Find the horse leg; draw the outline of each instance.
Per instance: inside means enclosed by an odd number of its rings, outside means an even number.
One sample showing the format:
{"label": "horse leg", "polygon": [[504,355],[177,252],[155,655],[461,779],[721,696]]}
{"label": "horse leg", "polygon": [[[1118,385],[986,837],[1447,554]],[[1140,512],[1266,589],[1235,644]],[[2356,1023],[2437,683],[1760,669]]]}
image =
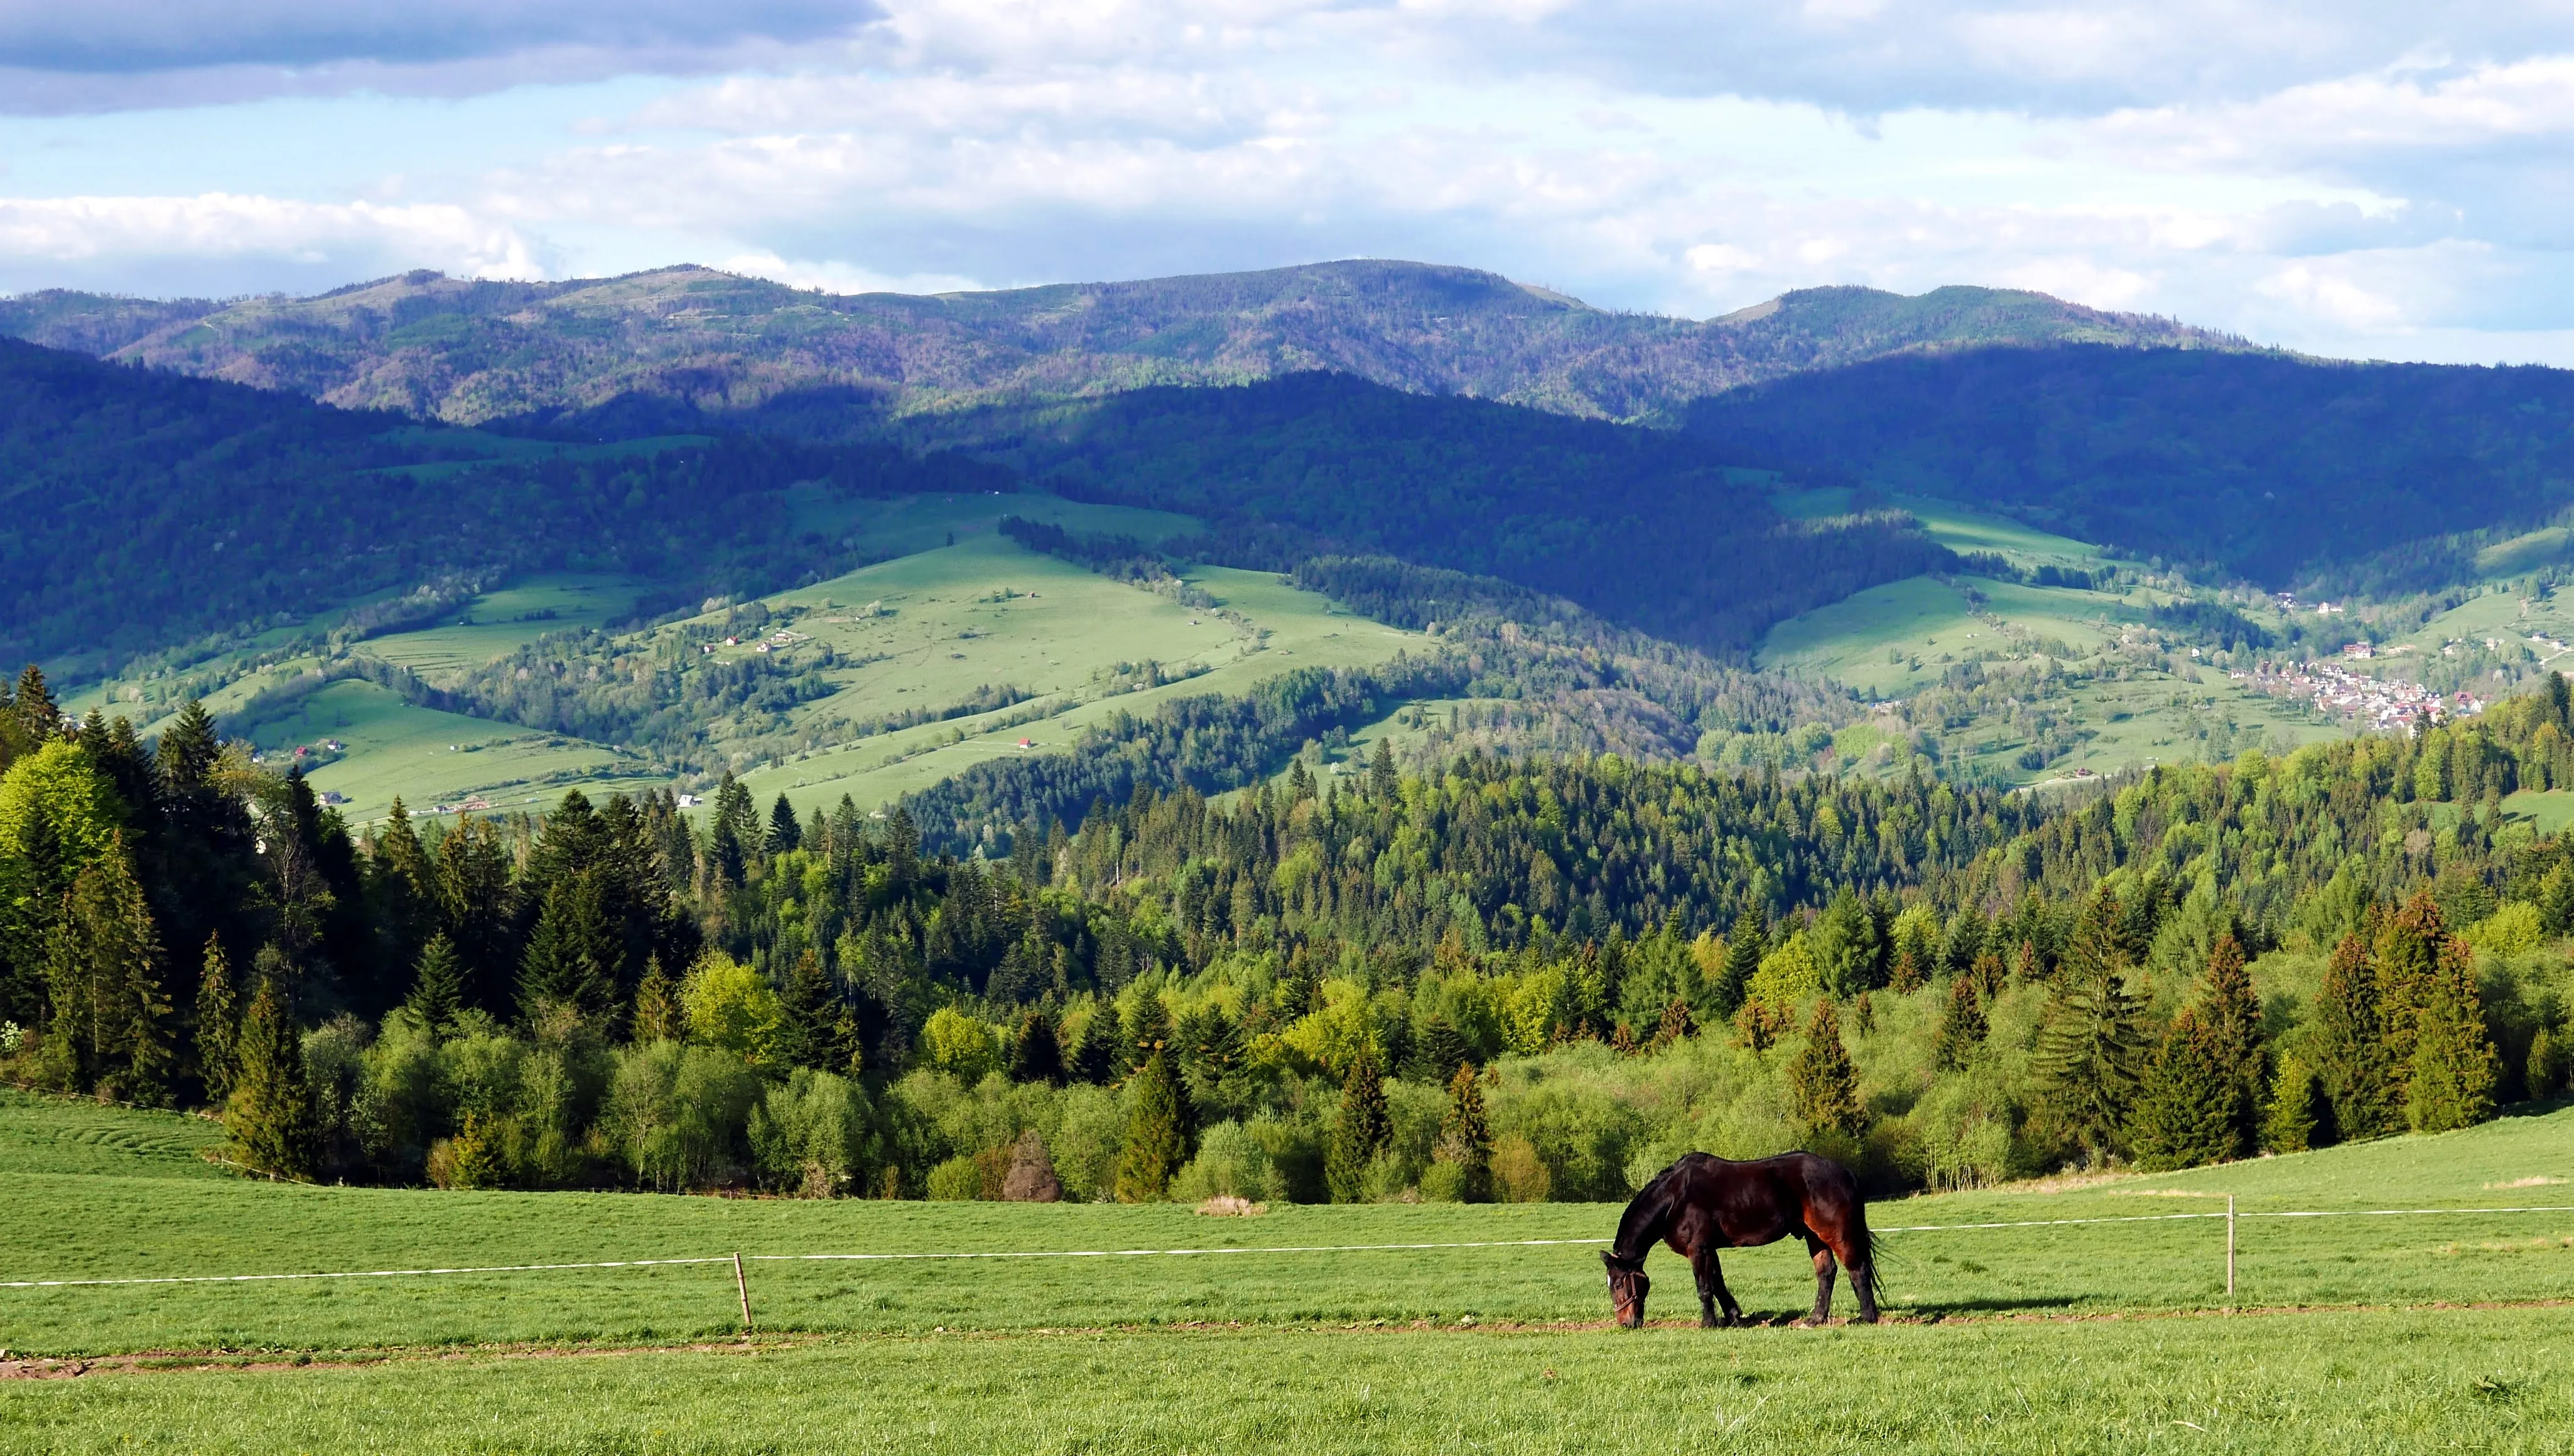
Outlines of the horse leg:
{"label": "horse leg", "polygon": [[[1692,1261],[1702,1307],[1702,1328],[1728,1327],[1742,1322],[1742,1311],[1724,1282],[1716,1246],[1711,1242],[1703,1244]],[[1716,1313],[1721,1302],[1725,1316],[1721,1320]]]}
{"label": "horse leg", "polygon": [[1817,1298],[1811,1322],[1819,1325],[1827,1322],[1834,1288],[1837,1266],[1833,1252],[1821,1239],[1810,1234],[1808,1240],[1817,1277]]}
{"label": "horse leg", "polygon": [[1855,1321],[1861,1323],[1877,1323],[1880,1317],[1871,1251],[1864,1242],[1855,1242],[1846,1238],[1844,1242],[1850,1245],[1842,1250],[1842,1261],[1849,1271],[1859,1306]]}

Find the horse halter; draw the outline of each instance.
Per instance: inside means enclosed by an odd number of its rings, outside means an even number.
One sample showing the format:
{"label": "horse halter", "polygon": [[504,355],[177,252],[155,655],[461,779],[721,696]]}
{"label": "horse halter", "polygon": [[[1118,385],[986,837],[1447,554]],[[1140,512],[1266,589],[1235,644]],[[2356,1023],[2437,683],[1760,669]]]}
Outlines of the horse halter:
{"label": "horse halter", "polygon": [[1602,1252],[1612,1299],[1614,1315],[1625,1328],[1637,1328],[1642,1326],[1651,1279],[1644,1271],[1641,1259],[1631,1263],[1622,1263],[1611,1250]]}

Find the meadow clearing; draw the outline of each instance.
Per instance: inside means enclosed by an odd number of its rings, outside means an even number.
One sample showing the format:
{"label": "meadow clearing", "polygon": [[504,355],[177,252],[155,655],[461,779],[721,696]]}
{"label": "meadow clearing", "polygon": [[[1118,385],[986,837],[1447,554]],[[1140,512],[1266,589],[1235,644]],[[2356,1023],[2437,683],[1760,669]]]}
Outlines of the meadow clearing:
{"label": "meadow clearing", "polygon": [[[1782,1245],[1730,1254],[1727,1277],[1764,1329],[1698,1332],[1684,1269],[1664,1254],[1647,1332],[1610,1331],[1593,1243],[1362,1250],[1349,1245],[1606,1238],[1618,1211],[1607,1204],[1280,1206],[1254,1218],[1207,1218],[1182,1205],[930,1203],[307,1187],[241,1180],[197,1156],[221,1130],[203,1120],[10,1093],[0,1100],[0,1215],[16,1232],[0,1272],[7,1280],[228,1274],[745,1255],[757,1334],[743,1340],[730,1263],[298,1282],[0,1288],[0,1337],[25,1375],[97,1360],[78,1380],[0,1379],[0,1448],[767,1451],[818,1442],[832,1449],[1197,1450],[1234,1443],[1303,1449],[1592,1450],[1605,1440],[1777,1449],[2066,1450],[2190,1442],[2237,1450],[2559,1449],[2574,1430],[2566,1312],[2574,1281],[2574,1107],[2469,1129],[2181,1172],[2081,1179],[1883,1201],[1888,1325],[1789,1328],[1813,1286],[1801,1251]],[[775,1256],[1295,1247],[1342,1251],[1057,1258],[810,1260]],[[2536,1205],[2555,1212],[2290,1219],[2276,1212]],[[2156,1215],[2216,1212],[2238,1200],[2237,1297],[2224,1296],[2223,1220]],[[1907,1229],[2063,1218],[2156,1219],[2050,1227]]]}

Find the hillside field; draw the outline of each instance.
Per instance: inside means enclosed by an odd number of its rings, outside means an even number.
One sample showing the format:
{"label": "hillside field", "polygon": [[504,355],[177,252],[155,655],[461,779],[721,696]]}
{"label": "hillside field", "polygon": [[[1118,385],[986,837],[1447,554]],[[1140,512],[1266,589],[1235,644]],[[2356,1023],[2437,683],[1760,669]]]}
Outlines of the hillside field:
{"label": "hillside field", "polygon": [[0,1342],[20,1359],[160,1351],[70,1380],[0,1380],[0,1447],[374,1450],[767,1450],[819,1435],[856,1449],[1192,1450],[1223,1442],[1309,1449],[1595,1449],[1603,1436],[1702,1445],[1721,1429],[1763,1449],[2062,1450],[2186,1439],[2252,1452],[2437,1446],[2536,1451],[2574,1439],[2574,1383],[2561,1302],[2574,1298],[2574,1213],[2242,1220],[2237,1317],[2226,1317],[2219,1219],[1903,1233],[1908,1226],[2210,1212],[2231,1191],[2243,1212],[2574,1203],[2574,1108],[2444,1134],[2210,1168],[1882,1201],[1890,1323],[1789,1329],[1813,1288],[1801,1251],[1782,1245],[1727,1255],[1728,1280],[1766,1329],[1695,1331],[1686,1273],[1665,1253],[1647,1332],[1609,1330],[1593,1245],[1065,1259],[774,1261],[761,1255],[1301,1246],[1606,1237],[1614,1205],[1280,1207],[1253,1219],[1210,1219],[1182,1207],[771,1200],[303,1187],[237,1180],[196,1157],[221,1131],[206,1120],[0,1092],[0,1216],[17,1232],[0,1272],[6,1279],[307,1271],[746,1254],[758,1339],[742,1343],[729,1263],[374,1280],[0,1289]]}

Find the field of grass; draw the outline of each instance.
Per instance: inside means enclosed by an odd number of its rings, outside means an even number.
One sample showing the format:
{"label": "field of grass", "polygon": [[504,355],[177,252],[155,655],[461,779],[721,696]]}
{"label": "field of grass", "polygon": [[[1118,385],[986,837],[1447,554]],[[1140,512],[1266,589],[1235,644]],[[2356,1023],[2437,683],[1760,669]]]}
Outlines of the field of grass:
{"label": "field of grass", "polygon": [[1935,540],[1959,553],[1984,552],[1998,553],[2023,570],[2040,565],[2090,566],[2104,555],[2098,546],[2046,533],[2009,518],[1986,514],[1949,502],[1910,497],[1897,499],[1896,504],[1916,517]]}
{"label": "field of grass", "polygon": [[[1183,607],[1172,598],[1116,582],[985,533],[766,600],[795,633],[813,640],[788,646],[789,659],[828,643],[841,661],[863,664],[825,674],[841,691],[796,711],[799,721],[874,721],[912,706],[936,709],[965,701],[984,685],[1015,687],[1043,703],[920,726],[820,749],[742,775],[762,801],[783,790],[799,808],[836,802],[843,792],[868,805],[926,786],[985,758],[1058,749],[1115,712],[1146,713],[1172,695],[1240,694],[1262,679],[1305,666],[1354,667],[1380,663],[1423,638],[1335,610],[1325,598],[1285,586],[1272,574],[1201,567],[1188,580],[1218,600],[1215,613]],[[1118,691],[1117,668],[1152,661],[1177,682],[1139,691]]]}
{"label": "field of grass", "polygon": [[368,641],[361,650],[436,681],[441,677],[503,657],[549,633],[607,626],[632,611],[644,585],[630,577],[566,575],[543,576],[480,595],[457,610],[454,622],[416,631],[388,635]]}
{"label": "field of grass", "polygon": [[349,800],[342,811],[355,823],[380,819],[398,793],[414,815],[428,814],[435,805],[462,803],[478,794],[499,808],[549,805],[572,786],[588,792],[631,791],[665,781],[640,758],[595,743],[533,731],[508,724],[444,713],[407,704],[390,692],[362,681],[342,681],[325,687],[299,704],[294,714],[263,727],[257,737],[266,748],[335,740],[345,743],[348,756],[313,769],[309,776],[317,791],[337,791]]}
{"label": "field of grass", "polygon": [[2213,1211],[2230,1191],[2244,1211],[2574,1203],[2574,1109],[2469,1130],[2207,1169],[1882,1202],[1890,1324],[1787,1329],[1812,1292],[1803,1256],[1784,1245],[1728,1255],[1728,1280],[1768,1329],[1690,1330],[1686,1273],[1666,1254],[1647,1332],[1609,1331],[1593,1245],[984,1260],[777,1261],[759,1255],[1237,1247],[1605,1237],[1613,1205],[1281,1207],[1255,1218],[1210,1219],[1178,1206],[939,1204],[298,1187],[236,1180],[194,1156],[220,1130],[202,1120],[0,1092],[0,1279],[279,1272],[746,1254],[758,1340],[741,1341],[730,1263],[398,1279],[0,1290],[0,1343],[20,1359],[163,1351],[66,1380],[0,1380],[0,1448],[255,1450],[1203,1450],[1225,1445],[1324,1450],[1595,1450],[1610,1442],[1796,1449],[2091,1450],[2185,1441],[2232,1450],[2557,1449],[2574,1436],[2574,1370],[2563,1301],[2574,1300],[2574,1214],[2243,1220],[2236,1315],[2223,1309],[2221,1221],[1906,1232],[1909,1226]]}

